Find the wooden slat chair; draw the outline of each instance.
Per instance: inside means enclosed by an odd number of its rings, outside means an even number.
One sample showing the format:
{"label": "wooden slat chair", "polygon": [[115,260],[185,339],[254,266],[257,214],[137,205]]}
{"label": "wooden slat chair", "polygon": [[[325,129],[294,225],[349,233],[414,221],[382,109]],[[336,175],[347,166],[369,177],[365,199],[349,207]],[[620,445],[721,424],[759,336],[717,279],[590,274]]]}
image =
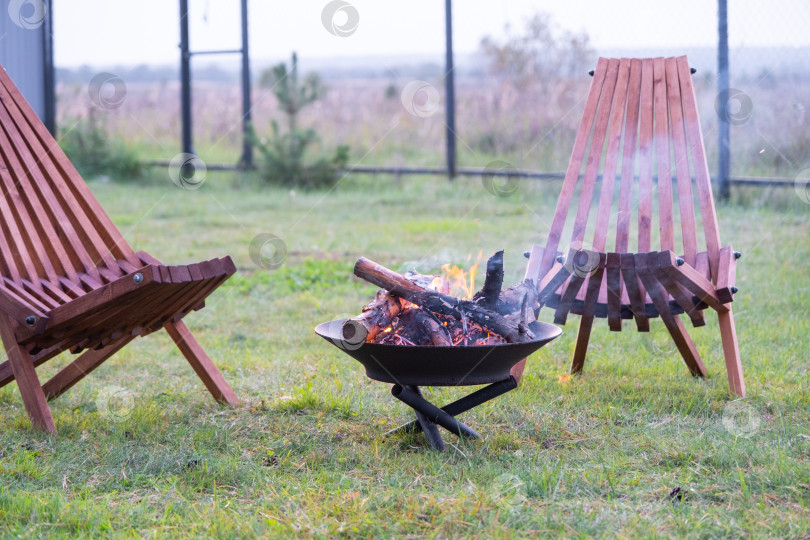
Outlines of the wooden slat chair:
{"label": "wooden slat chair", "polygon": [[[594,317],[606,317],[611,331],[621,331],[623,319],[634,319],[639,331],[648,332],[651,317],[660,316],[693,376],[705,376],[706,369],[679,315],[686,312],[695,327],[705,324],[703,310],[709,306],[717,312],[730,389],[740,396],[746,395],[732,308],[736,260],[740,255],[729,246],[722,248],[690,68],[685,56],[674,58],[629,59],[599,59],[596,67],[547,242],[532,249],[526,275],[538,282],[540,305],[555,309],[555,323],[565,324],[568,313],[582,315],[572,361],[572,372],[579,373],[583,367]],[[566,226],[572,231],[566,254],[558,251]],[[615,234],[614,252],[606,252],[607,242]],[[572,221],[566,219],[573,200],[576,208]],[[696,209],[700,212],[702,235],[697,228]],[[601,189],[595,193],[601,175]],[[659,225],[654,231],[655,213]],[[585,234],[593,237],[589,246]]]}
{"label": "wooden slat chair", "polygon": [[[1,66],[0,69],[0,265],[0,335],[9,360],[0,364],[0,387],[16,379],[27,412],[34,426],[53,433],[55,429],[47,400],[57,397],[140,334],[141,336],[164,327],[216,400],[237,405],[237,397],[181,319],[192,310],[203,308],[205,298],[236,271],[230,256],[185,266],[165,266],[144,252],[135,253],[100,206],[95,197]],[[66,350],[83,354],[41,386],[34,368]]]}

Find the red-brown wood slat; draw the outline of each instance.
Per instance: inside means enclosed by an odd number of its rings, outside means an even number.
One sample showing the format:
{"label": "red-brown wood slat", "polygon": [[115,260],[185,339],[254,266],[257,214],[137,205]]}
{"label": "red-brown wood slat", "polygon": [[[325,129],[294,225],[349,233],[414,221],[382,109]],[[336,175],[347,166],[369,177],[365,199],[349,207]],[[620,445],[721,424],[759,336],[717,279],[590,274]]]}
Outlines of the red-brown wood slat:
{"label": "red-brown wood slat", "polygon": [[185,324],[181,321],[166,324],[165,328],[173,340],[191,365],[206,387],[216,400],[234,406],[239,405],[239,400],[203,349]]}
{"label": "red-brown wood slat", "polygon": [[82,296],[87,292],[80,281],[76,282],[65,277],[60,276],[59,283],[65,291],[66,291],[74,298]]}
{"label": "red-brown wood slat", "polygon": [[172,315],[172,306],[178,296],[182,295],[189,284],[162,283],[156,285],[153,290],[139,299],[117,317],[113,317],[104,323],[96,326],[99,330],[89,334],[87,338],[82,344],[83,348],[94,349],[101,348],[125,335],[136,336],[140,333],[133,332],[134,327],[142,327],[147,324],[144,321],[154,318],[165,317],[167,321]]}
{"label": "red-brown wood slat", "polygon": [[4,315],[0,314],[0,336],[8,357],[8,361],[18,385],[23,402],[33,426],[49,433],[55,433],[56,429],[43,391],[35,370],[35,366],[31,357],[24,349],[17,345],[11,325],[11,321]]}
{"label": "red-brown wood slat", "polygon": [[[47,207],[47,214],[64,234],[64,242],[71,247],[72,262],[66,265],[73,270],[74,265],[80,264],[84,271],[93,274],[97,272],[93,257],[87,250],[87,240],[93,232],[86,222],[83,226],[75,227],[71,219],[81,218],[81,210],[77,205],[66,202],[65,197],[69,190],[58,185],[60,177],[50,163],[48,154],[42,147],[32,142],[34,135],[26,121],[9,96],[8,89],[0,83],[0,99],[3,105],[0,109],[0,121],[14,148],[14,157],[8,155],[3,156],[12,168],[15,182],[28,186],[27,202],[32,205],[40,196]],[[34,231],[34,223],[29,221],[28,226]],[[33,189],[38,190],[38,194],[32,193]],[[51,185],[55,179],[57,185]]]}
{"label": "red-brown wood slat", "polygon": [[620,253],[626,253],[629,248],[629,236],[631,213],[631,202],[633,190],[638,139],[641,92],[641,80],[642,62],[637,59],[631,60],[628,87],[627,108],[624,138],[624,145],[619,203],[616,229],[616,239],[615,252]]}
{"label": "red-brown wood slat", "polygon": [[[168,321],[177,320],[196,307],[236,270],[230,258],[202,262],[191,267],[204,267],[208,276],[199,282],[184,281],[179,283],[156,283],[161,270],[152,266],[152,279],[146,279],[136,288],[115,297],[115,301],[109,302],[78,319],[71,319],[54,326],[49,336],[35,336],[22,341],[26,344],[35,339],[38,346],[47,347],[65,340],[71,340],[79,344],[73,351],[103,347],[126,334],[140,335],[158,328]],[[163,275],[178,276],[183,280],[191,274],[189,267],[162,267]],[[90,294],[105,294],[109,287]],[[121,279],[125,287],[130,276]],[[195,275],[202,275],[201,270],[194,270]],[[141,269],[144,276],[148,271]]]}
{"label": "red-brown wood slat", "polygon": [[44,280],[39,281],[43,291],[60,304],[63,304],[73,300],[74,297],[69,294],[71,293],[62,289],[59,285],[58,278],[56,283]]}
{"label": "red-brown wood slat", "polygon": [[[18,264],[18,260],[21,256],[17,250],[12,248],[17,238],[9,231],[8,224],[2,219],[0,219],[0,276],[4,276],[18,282],[22,276]],[[10,215],[10,210],[6,211],[7,205],[4,197],[0,197],[0,215]],[[0,175],[5,174],[5,171],[0,171]],[[8,240],[11,239],[11,244]]]}
{"label": "red-brown wood slat", "polygon": [[[137,289],[144,288],[154,281],[151,267],[145,267],[141,270],[142,282],[136,284],[132,276],[126,276],[117,281],[106,285],[84,295],[71,302],[49,311],[50,322],[48,326],[48,332],[53,333],[59,330],[75,327],[76,323],[87,326],[97,323],[93,316],[106,306],[110,306],[114,309],[119,309],[129,294]],[[37,339],[36,333],[24,328],[18,328],[16,333],[20,343],[29,343]]]}
{"label": "red-brown wood slat", "polygon": [[[120,302],[95,315],[92,324],[88,325],[83,321],[77,326],[72,327],[67,331],[78,336],[87,336],[81,340],[81,348],[92,348],[100,345],[104,346],[125,334],[143,335],[157,325],[173,319],[184,310],[183,316],[196,304],[206,297],[231,275],[235,269],[226,265],[218,259],[213,262],[209,261],[193,265],[192,267],[204,266],[212,268],[210,278],[200,278],[199,282],[163,283],[140,294],[131,294],[121,298]],[[186,266],[177,270],[173,267],[164,267],[167,274],[171,275],[192,274]],[[94,326],[106,328],[106,330],[87,333],[83,331]],[[195,274],[203,276],[198,269]]]}
{"label": "red-brown wood slat", "polygon": [[88,311],[80,313],[58,325],[54,325],[42,334],[33,334],[19,337],[21,343],[26,344],[34,343],[41,348],[49,347],[64,342],[82,343],[99,336],[105,336],[112,332],[117,321],[125,320],[139,307],[146,304],[151,297],[157,297],[158,302],[165,293],[160,291],[161,284],[152,282],[144,284],[140,287],[110,301],[94,306]]}
{"label": "red-brown wood slat", "polygon": [[[35,329],[40,330],[44,327],[47,322],[46,309],[37,303],[30,301],[26,295],[17,292],[17,286],[11,281],[6,278],[0,278],[0,310],[7,315],[19,323],[24,325],[27,318],[32,315],[38,319]],[[7,283],[11,284],[11,287],[5,285]]]}
{"label": "red-brown wood slat", "polygon": [[25,232],[25,216],[19,215],[21,205],[12,178],[4,171],[0,171],[0,177],[3,183],[2,187],[3,195],[0,199],[0,214],[3,218],[4,228],[7,232],[3,235],[6,242],[3,246],[5,259],[11,262],[14,269],[12,276],[16,274],[14,280],[18,282],[24,277],[38,284],[40,273],[31,255]]}
{"label": "red-brown wood slat", "polygon": [[549,298],[568,280],[571,274],[565,266],[561,265],[556,271],[557,272],[550,271],[549,274],[554,276],[544,284],[540,283],[543,285],[538,294],[538,302],[541,307],[547,303]]}
{"label": "red-brown wood slat", "polygon": [[621,273],[629,298],[631,307],[637,327],[638,331],[643,332],[648,332],[650,328],[646,310],[645,302],[646,292],[641,286],[635,270],[635,256],[632,254],[620,254]]}
{"label": "red-brown wood slat", "polygon": [[606,254],[600,253],[597,265],[589,279],[579,328],[577,334],[575,349],[572,359],[571,373],[579,373],[583,370],[586,355],[595,314],[599,290],[603,278],[606,261]]}
{"label": "red-brown wood slat", "polygon": [[713,281],[711,269],[709,265],[708,252],[704,251],[698,253],[696,258],[697,260],[695,270],[701,275],[711,282]]}
{"label": "red-brown wood slat", "polygon": [[[623,318],[634,318],[639,331],[650,331],[649,318],[661,317],[692,374],[703,375],[706,369],[678,314],[687,313],[695,327],[705,325],[704,309],[711,306],[718,314],[731,390],[744,395],[738,342],[730,307],[735,276],[734,254],[730,246],[721,248],[691,75],[685,57],[638,59],[599,59],[546,246],[533,247],[526,276],[538,276],[539,304],[555,310],[554,322],[565,325],[568,313],[582,315],[572,360],[572,372],[579,372],[584,362],[594,317],[606,317],[611,330],[620,331]],[[619,157],[622,163],[619,178],[615,252],[604,253],[611,225]],[[700,244],[692,182],[693,168],[708,251],[698,251]],[[573,258],[579,253],[593,253],[605,262],[597,271],[581,269]],[[564,225],[572,226],[570,250],[563,265],[555,262]],[[582,245],[591,213],[596,213],[592,246]],[[637,242],[632,246],[632,216],[637,208],[638,221]],[[601,165],[602,182],[596,209],[592,200]],[[632,204],[638,167],[637,206]],[[569,217],[571,202],[576,203],[576,214]],[[584,165],[585,170],[578,188],[578,176]],[[657,213],[657,232],[651,229]],[[657,173],[657,189],[653,181],[654,168]],[[676,240],[681,243],[682,251],[676,251]],[[677,188],[677,211],[673,190]]]}
{"label": "red-brown wood slat", "polygon": [[26,265],[29,274],[28,278],[39,286],[39,278],[56,280],[57,272],[48,256],[51,251],[56,251],[70,267],[70,263],[63,249],[54,247],[50,242],[56,240],[57,236],[47,219],[43,219],[45,212],[35,195],[32,195],[26,172],[17,160],[10,141],[5,130],[8,123],[3,117],[4,110],[0,107],[0,157],[7,169],[2,171],[3,197],[8,199],[11,210],[7,212],[4,205],[4,214],[7,220],[15,219],[20,238],[26,245],[28,259],[33,263],[33,269]]}
{"label": "red-brown wood slat", "polygon": [[736,281],[736,259],[732,246],[727,246],[720,249],[717,276],[717,296],[725,303],[733,302],[733,293],[731,289],[734,285]]}
{"label": "red-brown wood slat", "polygon": [[[25,152],[21,158],[18,146],[22,144],[21,135],[13,129],[14,125],[5,107],[0,107],[0,153],[8,171],[14,175],[14,192],[19,197],[18,202],[26,203],[23,207],[28,213],[25,220],[27,234],[38,234],[43,254],[52,255],[55,260],[51,261],[49,257],[45,257],[47,276],[51,281],[55,281],[57,271],[62,275],[75,279],[75,265],[79,263],[78,258],[70,256],[65,248],[57,230],[51,220],[56,209],[42,198],[41,187],[36,185],[31,157]],[[58,263],[57,269],[50,263]],[[10,189],[7,194],[13,194]],[[23,197],[18,190],[22,190]]]}
{"label": "red-brown wood slat", "polygon": [[8,105],[10,113],[17,109],[26,122],[32,136],[29,141],[35,155],[48,156],[47,163],[52,163],[70,191],[70,196],[80,205],[76,210],[82,212],[87,218],[91,233],[101,235],[104,244],[112,254],[113,258],[126,259],[137,265],[137,260],[131,248],[121,235],[59,146],[8,76],[4,69],[0,68],[0,86],[4,87],[11,99]]}
{"label": "red-brown wood slat", "polygon": [[3,278],[3,284],[6,290],[13,291],[15,295],[33,309],[35,309],[47,315],[51,310],[50,306],[34,295],[20,283],[16,283],[6,278]]}
{"label": "red-brown wood slat", "polygon": [[43,385],[43,390],[44,394],[48,400],[55,399],[64,393],[135,338],[131,336],[124,336],[114,343],[101,350],[94,350],[86,352],[67,366],[66,366]]}
{"label": "red-brown wood slat", "polygon": [[214,278],[195,284],[193,288],[190,288],[185,298],[173,306],[171,314],[166,318],[161,318],[157,323],[153,323],[148,326],[149,329],[157,330],[169,321],[176,322],[180,321],[189,313],[196,308],[216,289],[230,276],[224,274]]}
{"label": "red-brown wood slat", "polygon": [[607,138],[607,147],[603,169],[601,193],[599,199],[593,243],[593,250],[599,252],[605,251],[611,209],[621,141],[623,131],[630,72],[630,59],[621,59],[618,66],[617,79],[611,107],[611,114],[609,132]]}
{"label": "red-brown wood slat", "polygon": [[567,316],[577,295],[585,281],[585,277],[572,274],[570,280],[566,283],[564,291],[561,293],[559,303],[555,311],[554,320],[555,324],[565,325],[567,318]]}
{"label": "red-brown wood slat", "polygon": [[615,59],[609,59],[605,82],[600,95],[595,125],[592,137],[581,190],[572,232],[570,247],[582,248],[592,203],[594,189],[598,174],[609,122],[611,115],[611,107],[616,86],[619,66],[619,61]]}
{"label": "red-brown wood slat", "polygon": [[705,325],[705,320],[702,312],[698,305],[693,300],[692,294],[681,285],[678,281],[674,280],[668,272],[668,268],[660,266],[660,255],[663,254],[668,257],[673,256],[672,252],[663,252],[656,254],[654,253],[649,260],[649,270],[663,286],[665,290],[684,311],[685,314],[690,317],[693,326],[698,327]]}
{"label": "red-brown wood slat", "polygon": [[100,288],[104,285],[99,275],[95,277],[87,273],[82,272],[78,274],[79,281],[79,285],[84,287],[88,292],[92,292]]}
{"label": "red-brown wood slat", "polygon": [[721,334],[730,391],[739,396],[745,396],[746,392],[741,363],[736,327],[732,310],[730,306],[728,312],[722,313],[718,313],[718,318]]}
{"label": "red-brown wood slat", "polygon": [[215,269],[210,276],[196,282],[181,283],[177,288],[177,292],[167,299],[161,312],[143,318],[139,323],[139,327],[148,332],[154,331],[161,327],[167,322],[173,319],[183,308],[189,308],[201,299],[206,297],[231,275],[226,273],[219,260],[205,261]]}
{"label": "red-brown wood slat", "polygon": [[[234,405],[239,400],[184,324],[176,322],[192,310],[203,306],[206,297],[237,270],[229,257],[187,266],[163,266],[145,253],[139,254],[150,263],[142,263],[112,223],[72,165],[4,71],[0,67],[0,333],[10,360],[0,364],[0,386],[15,378],[33,426],[53,433],[53,421],[44,396],[57,397],[134,338],[133,329],[168,324],[167,331],[215,398]],[[95,349],[84,354],[42,386],[34,368],[66,349],[76,353],[84,347]]]}
{"label": "red-brown wood slat", "polygon": [[659,233],[661,250],[675,250],[674,237],[672,182],[670,151],[670,130],[665,63],[664,58],[654,58],[653,63],[653,94],[655,120],[654,125],[656,156],[658,175],[658,201]]}
{"label": "red-brown wood slat", "polygon": [[709,171],[705,153],[702,131],[698,114],[697,104],[688,61],[684,55],[676,59],[683,102],[684,119],[690,147],[702,219],[712,278],[713,283],[717,283],[717,266],[719,262],[720,238],[712,191]]}
{"label": "red-brown wood slat", "polygon": [[648,266],[648,261],[654,264],[655,253],[644,253],[635,255],[635,268],[659,313],[659,315],[670,333],[684,361],[692,375],[704,377],[706,373],[706,369],[694,344],[687,332],[679,316],[672,314],[669,307],[666,292]]}
{"label": "red-brown wood slat", "polygon": [[684,261],[692,266],[696,263],[697,241],[692,183],[688,155],[686,135],[684,123],[683,108],[678,71],[675,58],[667,58],[666,63],[667,89],[671,126],[672,140],[678,191],[679,213],[681,225]]}
{"label": "red-brown wood slat", "polygon": [[708,271],[707,252],[702,252],[698,254],[698,259],[702,258],[706,263],[705,272],[703,273],[693,268],[687,264],[678,265],[674,256],[671,252],[662,252],[659,256],[659,261],[658,266],[666,271],[670,276],[674,280],[681,284],[701,301],[719,312],[725,312],[729,309],[718,296],[714,284],[711,283]]}
{"label": "red-brown wood slat", "polygon": [[[65,351],[66,349],[55,347],[50,349],[44,350],[35,355],[30,355],[34,367],[37,367],[42,364]],[[4,362],[0,363],[0,388],[13,381],[14,381],[14,377],[10,362],[7,360]]]}
{"label": "red-brown wood slat", "polygon": [[540,268],[543,259],[544,249],[542,246],[536,244],[531,247],[529,258],[524,276],[524,280],[529,279],[533,280],[539,291],[540,288],[540,282],[544,276],[540,276]]}
{"label": "red-brown wood slat", "polygon": [[640,107],[639,148],[639,181],[638,188],[639,192],[638,215],[638,237],[637,252],[643,252],[651,251],[653,172],[654,122],[653,81],[654,71],[652,59],[643,59],[642,64]]}
{"label": "red-brown wood slat", "polygon": [[622,325],[621,313],[622,299],[621,266],[621,254],[613,252],[606,255],[606,275],[605,279],[607,287],[607,300],[608,322],[611,331],[622,331]]}
{"label": "red-brown wood slat", "polygon": [[544,276],[554,264],[569,207],[575,190],[595,118],[600,96],[608,66],[608,59],[600,58],[597,63],[585,106],[585,110],[577,132],[569,164],[557,204],[538,275]]}
{"label": "red-brown wood slat", "polygon": [[30,280],[22,279],[19,285],[33,297],[37,298],[38,301],[52,309],[59,307],[62,303],[54,298],[44,290],[43,280],[40,281],[39,287],[35,286]]}

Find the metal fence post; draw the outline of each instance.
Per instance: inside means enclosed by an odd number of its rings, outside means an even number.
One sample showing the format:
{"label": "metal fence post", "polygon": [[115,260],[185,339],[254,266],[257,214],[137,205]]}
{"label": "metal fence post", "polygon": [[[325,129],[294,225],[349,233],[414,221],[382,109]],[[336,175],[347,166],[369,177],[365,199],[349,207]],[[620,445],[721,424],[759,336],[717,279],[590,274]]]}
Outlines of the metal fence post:
{"label": "metal fence post", "polygon": [[[718,146],[718,177],[719,197],[720,201],[728,201],[730,197],[730,125],[726,114],[718,114],[719,125]],[[727,7],[727,0],[718,0],[718,96],[724,96],[727,100],[729,85],[729,61],[728,38]],[[729,104],[724,104],[725,108]]]}
{"label": "metal fence post", "polygon": [[182,133],[182,152],[186,153],[193,154],[192,135],[191,94],[191,85],[190,62],[191,56],[189,48],[188,0],[179,0],[180,12],[180,38],[181,60],[181,111]]}
{"label": "metal fence post", "polygon": [[52,0],[45,1],[45,11],[46,15],[43,24],[43,42],[44,74],[43,78],[44,92],[44,116],[43,121],[47,129],[52,135],[56,136],[56,107],[55,86],[56,88],[53,49],[53,15]]}
{"label": "metal fence post", "polygon": [[453,179],[456,175],[456,140],[455,115],[454,62],[452,40],[452,0],[445,0],[446,22],[446,66],[445,81],[446,103],[446,148],[447,170],[448,178]]}
{"label": "metal fence post", "polygon": [[247,0],[241,0],[242,63],[242,70],[241,74],[242,82],[242,104],[243,114],[242,118],[243,140],[243,147],[241,161],[242,168],[248,169],[252,168],[253,162],[253,150],[249,135],[251,120],[251,84],[248,35],[248,21]]}

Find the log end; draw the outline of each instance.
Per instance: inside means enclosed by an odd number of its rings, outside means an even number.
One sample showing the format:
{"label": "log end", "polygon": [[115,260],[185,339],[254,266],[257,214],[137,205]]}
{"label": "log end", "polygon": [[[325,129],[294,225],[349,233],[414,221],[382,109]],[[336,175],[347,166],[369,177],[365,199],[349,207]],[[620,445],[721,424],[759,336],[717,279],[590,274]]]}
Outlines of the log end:
{"label": "log end", "polygon": [[369,332],[360,322],[352,319],[348,319],[343,323],[342,330],[343,339],[353,343],[360,343],[365,341]]}

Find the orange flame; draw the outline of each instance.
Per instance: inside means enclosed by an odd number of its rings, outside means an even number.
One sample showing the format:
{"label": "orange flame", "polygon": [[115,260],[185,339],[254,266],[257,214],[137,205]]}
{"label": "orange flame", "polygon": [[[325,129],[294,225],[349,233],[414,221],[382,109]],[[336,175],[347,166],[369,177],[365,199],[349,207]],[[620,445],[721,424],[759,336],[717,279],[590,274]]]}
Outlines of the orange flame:
{"label": "orange flame", "polygon": [[[476,262],[466,270],[455,265],[446,264],[442,266],[442,275],[435,278],[430,284],[430,288],[453,296],[468,300],[472,298],[476,290],[475,283],[475,279],[480,262],[483,256],[483,252],[479,252]],[[472,260],[472,256],[468,255],[468,260]]]}

